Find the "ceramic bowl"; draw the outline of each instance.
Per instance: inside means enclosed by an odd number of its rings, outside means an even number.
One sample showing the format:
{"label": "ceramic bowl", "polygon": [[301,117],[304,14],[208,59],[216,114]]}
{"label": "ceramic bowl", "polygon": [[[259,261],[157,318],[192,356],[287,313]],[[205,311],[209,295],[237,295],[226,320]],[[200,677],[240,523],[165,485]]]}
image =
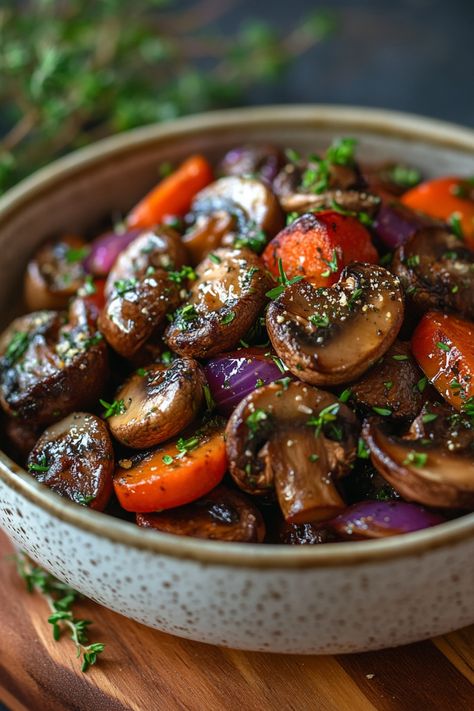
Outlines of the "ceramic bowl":
{"label": "ceramic bowl", "polygon": [[[46,569],[101,604],[145,624],[182,637],[242,649],[297,653],[339,653],[395,646],[447,632],[474,622],[474,514],[468,515],[432,529],[384,540],[297,547],[233,544],[196,540],[149,531],[70,503],[41,486],[3,454],[0,458],[0,522],[12,541]],[[356,136],[361,157],[372,160],[391,158],[415,164],[426,174],[474,174],[474,135],[469,130],[421,118],[383,111],[325,106],[300,106],[233,110],[192,117],[111,138],[54,163],[8,193],[0,200],[0,308],[4,323],[17,308],[25,263],[35,246],[46,236],[63,231],[89,231],[107,216],[122,214],[157,180],[160,162],[180,159],[195,151],[203,151],[213,159],[232,145],[250,141],[273,142],[298,149],[317,150],[335,136]]]}

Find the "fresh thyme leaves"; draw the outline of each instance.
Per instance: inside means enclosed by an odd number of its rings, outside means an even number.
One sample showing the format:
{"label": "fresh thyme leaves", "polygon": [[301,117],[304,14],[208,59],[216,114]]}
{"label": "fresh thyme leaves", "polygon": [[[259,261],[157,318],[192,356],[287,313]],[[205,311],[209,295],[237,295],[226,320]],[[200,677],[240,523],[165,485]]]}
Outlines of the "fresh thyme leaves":
{"label": "fresh thyme leaves", "polygon": [[434,413],[431,413],[427,411],[422,417],[422,421],[426,424],[431,422],[437,419],[438,415]]}
{"label": "fresh thyme leaves", "polygon": [[209,253],[208,256],[209,260],[216,265],[221,263],[222,260],[221,259],[219,256],[212,253]]}
{"label": "fresh thyme leaves", "polygon": [[392,410],[388,408],[378,407],[372,407],[373,411],[378,414],[382,416],[387,417],[391,415],[392,414]]}
{"label": "fresh thyme leaves", "polygon": [[345,403],[350,399],[352,393],[352,389],[350,388],[346,388],[339,396],[339,401]]}
{"label": "fresh thyme leaves", "polygon": [[120,415],[126,413],[126,407],[123,399],[109,403],[102,399],[100,399],[99,402],[105,409],[103,416],[106,419],[110,417]]}
{"label": "fresh thyme leaves", "polygon": [[358,458],[363,459],[369,459],[370,455],[370,451],[366,444],[364,440],[360,437],[358,440],[357,455]]}
{"label": "fresh thyme leaves", "polygon": [[249,223],[245,232],[239,235],[234,242],[234,246],[238,248],[247,247],[258,254],[262,252],[267,242],[267,236],[255,223]]}
{"label": "fresh thyme leaves", "polygon": [[258,408],[246,418],[246,424],[250,431],[252,435],[255,435],[259,429],[262,423],[268,419],[268,415],[262,408]]}
{"label": "fresh thyme leaves", "polygon": [[401,164],[395,164],[389,172],[389,176],[392,181],[399,186],[407,189],[416,186],[421,180],[421,174],[419,170],[405,166]]}
{"label": "fresh thyme leaves", "polygon": [[373,226],[374,221],[370,215],[366,212],[362,211],[358,211],[346,209],[339,204],[336,200],[331,200],[331,206],[332,210],[344,216],[354,217],[360,221],[364,226]]}
{"label": "fresh thyme leaves", "polygon": [[340,406],[340,402],[336,402],[329,405],[321,410],[318,415],[309,419],[306,424],[315,427],[315,436],[319,436],[324,426],[328,424],[336,421]]}
{"label": "fresh thyme leaves", "polygon": [[89,255],[90,249],[88,246],[84,246],[76,249],[72,248],[68,248],[65,254],[66,263],[71,264],[81,262]]}
{"label": "fresh thyme leaves", "polygon": [[392,358],[393,360],[403,362],[401,361],[406,361],[410,360],[410,357],[408,355],[404,354],[395,354],[397,355],[393,355]]}
{"label": "fresh thyme leaves", "polygon": [[283,362],[281,358],[275,355],[272,355],[271,358],[280,371],[282,373],[286,373],[288,369]]}
{"label": "fresh thyme leaves", "polygon": [[449,352],[451,349],[449,345],[443,342],[439,341],[438,341],[436,345],[439,349],[445,352]]}
{"label": "fresh thyme leaves", "polygon": [[28,470],[32,472],[49,472],[50,467],[47,463],[46,455],[43,455],[39,461],[40,462],[32,462],[28,463]]}
{"label": "fresh thyme leaves", "polygon": [[215,403],[211,393],[210,388],[208,384],[204,384],[203,386],[203,390],[205,398],[206,406],[207,410],[210,411],[214,409],[215,405]]}
{"label": "fresh thyme leaves", "polygon": [[330,319],[326,314],[322,315],[318,314],[314,314],[308,317],[308,321],[313,325],[319,328],[325,328],[329,327],[330,323]]}
{"label": "fresh thyme leaves", "polygon": [[236,315],[234,311],[229,311],[220,319],[220,323],[224,325],[228,325],[229,324],[234,320]]}
{"label": "fresh thyme leaves", "polygon": [[180,285],[183,281],[194,281],[197,279],[197,275],[194,269],[190,266],[185,265],[178,271],[169,271],[168,276],[170,280]]}
{"label": "fresh thyme leaves", "polygon": [[461,215],[457,212],[453,212],[449,217],[447,222],[451,229],[454,235],[460,240],[464,241],[464,235],[461,220]]}
{"label": "fresh thyme leaves", "polygon": [[428,382],[427,376],[423,376],[423,377],[419,379],[416,386],[419,392],[423,393],[425,389]]}
{"label": "fresh thyme leaves", "polygon": [[412,465],[419,468],[423,468],[426,464],[428,457],[427,453],[421,453],[411,450],[403,462],[404,465],[410,464],[414,464]]}
{"label": "fresh thyme leaves", "polygon": [[347,304],[349,309],[351,310],[354,308],[355,304],[360,297],[364,291],[360,288],[356,288],[353,292],[348,300]]}
{"label": "fresh thyme leaves", "polygon": [[129,279],[123,279],[115,281],[113,285],[115,291],[117,295],[122,296],[126,293],[135,289],[138,283],[137,278],[131,278]]}
{"label": "fresh thyme leaves", "polygon": [[186,439],[182,437],[178,439],[176,445],[179,455],[176,455],[176,458],[181,458],[185,456],[189,452],[196,448],[200,442],[200,438],[197,434]]}
{"label": "fresh thyme leaves", "polygon": [[52,626],[53,637],[55,641],[59,640],[63,632],[67,630],[76,648],[76,654],[82,663],[81,668],[84,673],[97,662],[98,656],[104,651],[105,645],[101,643],[89,643],[87,628],[93,623],[87,620],[74,617],[72,606],[81,597],[78,592],[66,584],[61,582],[45,571],[32,563],[25,554],[21,553],[16,557],[17,572],[25,582],[28,593],[36,592],[42,595],[49,606],[51,613],[47,620]]}
{"label": "fresh thyme leaves", "polygon": [[30,335],[26,332],[16,331],[13,335],[6,349],[4,357],[7,362],[10,366],[16,363],[25,353],[28,347],[30,339]]}
{"label": "fresh thyme leaves", "polygon": [[352,138],[342,138],[334,141],[327,150],[324,158],[314,155],[309,157],[310,165],[303,173],[301,184],[302,188],[317,194],[321,194],[327,190],[329,186],[331,165],[338,165],[349,166],[354,164],[354,157],[356,144],[356,140]]}
{"label": "fresh thyme leaves", "polygon": [[284,270],[281,257],[278,261],[279,278],[278,279],[279,285],[270,290],[266,292],[266,296],[272,300],[278,298],[284,291],[286,287],[296,283],[302,280],[304,276],[296,276],[290,279],[288,279]]}
{"label": "fresh thyme leaves", "polygon": [[337,273],[339,267],[338,264],[338,257],[336,249],[334,249],[332,255],[331,259],[329,260],[322,258],[322,260],[329,268],[323,272],[321,272],[321,276],[325,277],[329,277],[331,273]]}
{"label": "fresh thyme leaves", "polygon": [[176,319],[178,329],[185,330],[190,327],[191,322],[198,318],[198,314],[194,305],[195,304],[187,304],[179,308],[178,308],[171,319],[171,320]]}

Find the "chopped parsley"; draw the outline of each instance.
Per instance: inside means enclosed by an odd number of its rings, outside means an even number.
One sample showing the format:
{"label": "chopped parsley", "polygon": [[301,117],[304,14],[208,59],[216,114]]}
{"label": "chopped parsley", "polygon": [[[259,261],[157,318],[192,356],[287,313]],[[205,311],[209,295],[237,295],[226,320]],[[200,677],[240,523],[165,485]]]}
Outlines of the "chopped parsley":
{"label": "chopped parsley", "polygon": [[179,330],[186,330],[189,326],[191,322],[198,318],[198,314],[194,305],[195,304],[187,304],[179,308],[178,308],[171,319],[172,320],[176,320],[177,324],[176,324]]}
{"label": "chopped parsley", "polygon": [[146,376],[146,375],[148,371],[144,368],[139,368],[135,371],[138,376],[142,377]]}
{"label": "chopped parsley", "polygon": [[170,280],[180,285],[183,281],[194,281],[197,279],[197,275],[194,269],[190,266],[185,265],[178,271],[169,271],[168,276]]}
{"label": "chopped parsley", "polygon": [[105,409],[103,416],[106,419],[110,417],[120,415],[126,413],[126,407],[123,399],[109,403],[101,398],[99,402]]}
{"label": "chopped parsley", "polygon": [[66,263],[71,264],[81,262],[89,255],[90,249],[88,246],[84,246],[80,248],[68,248],[65,254]]}
{"label": "chopped parsley", "polygon": [[422,416],[422,420],[424,424],[427,424],[437,419],[438,415],[434,413],[427,412]]}
{"label": "chopped parsley", "polygon": [[97,293],[97,289],[92,276],[91,275],[87,275],[82,286],[79,291],[79,295],[91,296]]}
{"label": "chopped parsley", "polygon": [[340,407],[340,403],[336,402],[329,405],[322,409],[317,416],[311,418],[307,421],[307,425],[315,427],[315,436],[319,436],[324,426],[328,424],[336,421],[337,417]]}
{"label": "chopped parsley", "polygon": [[187,439],[183,438],[179,438],[176,444],[176,448],[179,453],[176,458],[183,458],[186,454],[194,449],[199,445],[200,441],[199,435],[194,435]]}
{"label": "chopped parsley", "polygon": [[393,355],[392,358],[397,361],[406,361],[410,360],[410,357],[408,355],[402,354],[396,354],[398,355]]}
{"label": "chopped parsley", "polygon": [[172,353],[169,351],[164,351],[161,355],[161,362],[166,365],[170,365],[173,359]]}
{"label": "chopped parsley", "polygon": [[278,298],[284,291],[286,287],[296,283],[302,280],[304,276],[296,276],[291,279],[287,277],[282,264],[282,260],[280,257],[278,260],[278,265],[279,275],[278,279],[279,285],[270,290],[266,292],[266,296],[272,300]]}
{"label": "chopped parsley", "polygon": [[421,453],[413,450],[408,453],[406,458],[403,462],[404,465],[412,464],[416,467],[421,468],[425,466],[428,458],[428,455],[425,453]]}
{"label": "chopped parsley", "polygon": [[224,325],[228,325],[229,324],[234,320],[236,315],[234,311],[231,310],[220,319],[220,323]]}
{"label": "chopped parsley", "polygon": [[391,169],[389,173],[390,180],[401,187],[408,189],[417,185],[421,180],[421,174],[419,170],[405,166],[401,164],[396,164]]}
{"label": "chopped parsley", "polygon": [[453,234],[460,240],[464,240],[464,235],[461,220],[461,215],[457,212],[453,212],[449,217],[447,222],[450,227]]}
{"label": "chopped parsley", "polygon": [[419,392],[423,393],[425,389],[428,382],[427,376],[423,376],[423,377],[419,379],[416,386]]}
{"label": "chopped parsley", "polygon": [[47,460],[46,455],[42,455],[42,456],[38,463],[32,462],[28,463],[28,470],[34,472],[48,472],[51,466],[47,464]]}
{"label": "chopped parsley", "polygon": [[356,288],[348,300],[348,306],[351,311],[354,308],[355,304],[360,297],[364,291],[360,288]]}
{"label": "chopped parsley", "polygon": [[386,381],[382,384],[384,384],[384,386],[388,391],[392,389],[393,385],[393,381]]}
{"label": "chopped parsley", "polygon": [[215,405],[215,403],[211,393],[210,388],[208,384],[204,384],[203,386],[203,390],[205,398],[206,406],[207,410],[210,411],[214,409]]}
{"label": "chopped parsley", "polygon": [[84,506],[88,506],[94,501],[96,497],[93,495],[85,495],[87,496],[82,495],[76,500],[78,504]]}
{"label": "chopped parsley", "polygon": [[4,357],[10,366],[17,362],[24,354],[29,346],[30,336],[29,332],[15,331],[5,351]]}
{"label": "chopped parsley", "polygon": [[172,464],[174,460],[173,457],[167,454],[165,455],[163,455],[162,460],[164,464],[168,466]]}
{"label": "chopped parsley", "polygon": [[392,410],[388,408],[378,407],[373,407],[372,409],[373,411],[381,416],[387,417],[391,415],[392,415]]}
{"label": "chopped parsley", "polygon": [[350,388],[346,388],[339,396],[340,403],[341,402],[346,403],[350,398],[352,394],[352,389]]}
{"label": "chopped parsley", "polygon": [[420,258],[418,254],[417,254],[409,256],[406,260],[406,265],[411,268],[413,268],[420,265]]}
{"label": "chopped parsley", "polygon": [[268,415],[264,410],[260,408],[256,408],[246,419],[246,424],[250,431],[252,435],[255,435],[263,422],[267,421]]}
{"label": "chopped parsley", "polygon": [[356,140],[352,138],[343,138],[334,140],[327,150],[324,158],[314,155],[310,157],[311,166],[304,171],[301,184],[303,188],[317,194],[321,194],[327,190],[329,186],[331,165],[338,165],[349,166],[354,164],[354,159]]}
{"label": "chopped parsley", "polygon": [[267,236],[254,222],[247,224],[247,228],[245,233],[239,235],[234,242],[234,246],[240,248],[247,247],[258,254],[262,252],[267,242]]}
{"label": "chopped parsley", "polygon": [[211,253],[209,253],[208,256],[209,260],[216,265],[221,263],[222,260],[221,259],[218,255]]}
{"label": "chopped parsley", "polygon": [[451,349],[449,345],[443,342],[439,341],[438,341],[436,345],[439,349],[445,352],[450,352]]}
{"label": "chopped parsley", "polygon": [[314,314],[308,317],[308,321],[313,325],[319,328],[325,328],[329,327],[330,323],[329,317],[325,313],[325,315]]}
{"label": "chopped parsley", "polygon": [[313,463],[319,460],[319,455],[314,453],[313,453],[308,456],[308,460]]}
{"label": "chopped parsley", "polygon": [[357,457],[361,459],[369,459],[370,453],[370,452],[364,440],[360,437],[359,436],[358,442],[357,453]]}
{"label": "chopped parsley", "polygon": [[321,276],[325,277],[329,277],[331,273],[337,273],[339,268],[337,251],[334,248],[331,259],[329,260],[322,258],[322,260],[329,268],[323,272],[321,272]]}
{"label": "chopped parsley", "polygon": [[130,291],[132,291],[137,287],[138,282],[136,278],[131,278],[129,279],[123,279],[115,281],[113,285],[117,295],[121,296]]}

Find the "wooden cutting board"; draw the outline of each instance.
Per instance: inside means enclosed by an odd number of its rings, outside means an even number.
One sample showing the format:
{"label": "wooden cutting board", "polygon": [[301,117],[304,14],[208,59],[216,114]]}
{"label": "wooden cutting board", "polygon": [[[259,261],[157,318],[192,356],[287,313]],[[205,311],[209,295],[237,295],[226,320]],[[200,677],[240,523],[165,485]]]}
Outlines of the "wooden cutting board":
{"label": "wooden cutting board", "polygon": [[29,595],[7,555],[13,552],[4,535],[0,534],[0,699],[12,711],[163,711],[188,709],[192,711],[270,711],[277,710],[314,711],[469,711],[474,709],[474,626],[441,638],[396,649],[353,655],[325,656],[294,656],[239,652],[183,640],[149,629],[86,600],[77,608],[81,615],[94,621],[90,634],[92,641],[106,642],[106,648],[97,666],[82,674],[74,654],[74,649],[69,639],[53,642],[46,604],[39,595]]}

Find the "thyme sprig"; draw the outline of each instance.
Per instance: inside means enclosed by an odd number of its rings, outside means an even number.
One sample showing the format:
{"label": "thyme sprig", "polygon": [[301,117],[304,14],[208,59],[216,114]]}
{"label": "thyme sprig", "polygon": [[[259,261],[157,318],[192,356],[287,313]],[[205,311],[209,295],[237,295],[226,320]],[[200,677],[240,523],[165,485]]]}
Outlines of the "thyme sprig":
{"label": "thyme sprig", "polygon": [[18,573],[25,582],[28,593],[38,592],[45,599],[51,612],[47,621],[52,625],[53,639],[58,642],[64,632],[69,632],[69,636],[75,646],[77,658],[81,660],[81,669],[84,673],[97,662],[98,656],[104,651],[105,645],[101,643],[89,643],[88,634],[88,627],[93,623],[89,620],[75,617],[72,606],[81,596],[77,591],[68,585],[61,582],[41,568],[33,564],[23,552],[15,557]]}

